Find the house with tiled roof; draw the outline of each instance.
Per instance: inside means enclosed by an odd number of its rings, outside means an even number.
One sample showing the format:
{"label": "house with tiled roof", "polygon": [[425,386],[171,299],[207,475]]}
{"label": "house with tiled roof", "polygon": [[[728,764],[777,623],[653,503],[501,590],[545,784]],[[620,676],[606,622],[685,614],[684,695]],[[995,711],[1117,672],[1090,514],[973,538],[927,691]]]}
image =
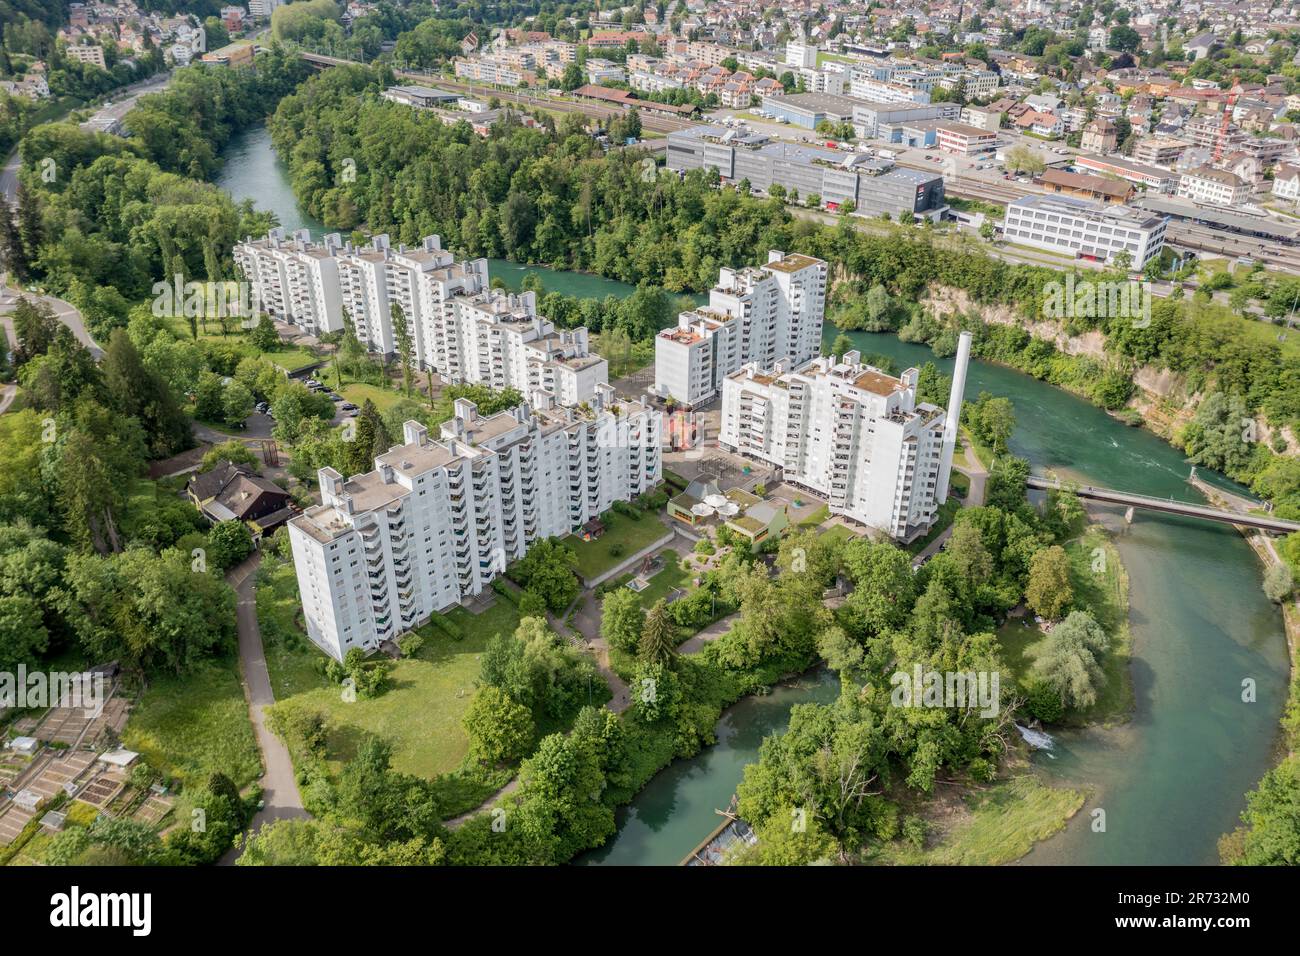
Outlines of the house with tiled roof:
{"label": "house with tiled roof", "polygon": [[288,492],[244,466],[225,460],[209,471],[192,477],[186,489],[187,496],[211,523],[238,519],[247,525],[255,540],[274,531],[295,514],[297,510]]}

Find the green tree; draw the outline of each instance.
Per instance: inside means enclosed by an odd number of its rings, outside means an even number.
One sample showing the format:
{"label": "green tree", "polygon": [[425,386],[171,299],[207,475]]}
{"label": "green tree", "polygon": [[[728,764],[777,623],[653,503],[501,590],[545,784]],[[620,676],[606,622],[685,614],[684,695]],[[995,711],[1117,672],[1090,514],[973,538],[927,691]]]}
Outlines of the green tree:
{"label": "green tree", "polygon": [[620,587],[606,594],[602,603],[602,617],[601,632],[610,647],[629,654],[636,653],[645,624],[645,613],[641,606],[639,595],[627,588]]}
{"label": "green tree", "polygon": [[667,604],[661,599],[648,611],[638,646],[638,655],[641,662],[670,666],[676,657],[676,646],[677,642],[676,627],[669,614]]}
{"label": "green tree", "polygon": [[253,542],[248,528],[242,521],[235,519],[217,522],[209,532],[207,538],[207,556],[212,566],[221,571],[230,569],[248,557],[253,552]]}
{"label": "green tree", "polygon": [[1109,639],[1099,624],[1086,611],[1074,611],[1054,627],[1033,667],[1034,677],[1058,692],[1066,707],[1084,709],[1096,703],[1098,693],[1107,682],[1101,663],[1110,646]]}
{"label": "green tree", "polygon": [[515,702],[500,688],[490,685],[478,689],[461,721],[470,739],[470,756],[478,762],[493,766],[512,761],[524,755],[535,733],[532,717],[527,707]]}
{"label": "green tree", "polygon": [[1049,620],[1058,620],[1073,600],[1073,591],[1070,579],[1070,560],[1064,549],[1056,545],[1037,551],[1031,559],[1029,569],[1029,581],[1026,593],[1027,603],[1036,613]]}

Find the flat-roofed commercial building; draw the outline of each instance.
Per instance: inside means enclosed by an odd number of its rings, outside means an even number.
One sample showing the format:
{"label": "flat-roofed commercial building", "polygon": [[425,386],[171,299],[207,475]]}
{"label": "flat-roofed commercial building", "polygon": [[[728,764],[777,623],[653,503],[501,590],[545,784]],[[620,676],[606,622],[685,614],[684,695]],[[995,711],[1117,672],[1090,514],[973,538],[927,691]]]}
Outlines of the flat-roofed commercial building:
{"label": "flat-roofed commercial building", "polygon": [[1174,193],[1177,183],[1177,176],[1168,170],[1133,162],[1110,156],[1088,155],[1078,155],[1074,161],[1074,165],[1085,171],[1115,176],[1141,186],[1165,193]]}
{"label": "flat-roofed commercial building", "polygon": [[850,98],[829,93],[805,93],[763,97],[763,110],[778,118],[783,118],[793,125],[814,130],[823,120],[835,123],[849,122],[852,118],[856,101]]}
{"label": "flat-roofed commercial building", "polygon": [[769,194],[773,185],[780,185],[787,193],[804,199],[815,194],[824,208],[839,209],[851,201],[858,215],[877,216],[886,213],[895,218],[906,214],[938,220],[946,209],[942,174],[906,169],[892,169],[891,165],[858,153],[782,142],[746,130],[701,125],[668,134],[667,168],[677,171],[707,168],[717,169],[722,179],[729,182],[748,181],[753,189]]}
{"label": "flat-roofed commercial building", "polygon": [[973,126],[957,122],[941,122],[936,125],[936,144],[940,150],[960,155],[971,155],[994,150],[998,133]]}
{"label": "flat-roofed commercial building", "polygon": [[1005,238],[1009,241],[1085,258],[1108,261],[1121,252],[1127,252],[1134,268],[1140,269],[1159,254],[1164,242],[1167,218],[1127,206],[1107,206],[1069,197],[1033,195],[1014,201],[1008,205],[1003,230]]}
{"label": "flat-roofed commercial building", "polygon": [[896,128],[898,124],[921,121],[957,119],[962,108],[955,103],[919,104],[909,103],[865,102],[857,101],[853,108],[852,120],[860,135],[866,138],[889,138],[885,128]]}
{"label": "flat-roofed commercial building", "polygon": [[422,108],[432,108],[442,106],[455,106],[463,95],[417,85],[410,86],[392,86],[380,95],[385,99],[405,105]]}

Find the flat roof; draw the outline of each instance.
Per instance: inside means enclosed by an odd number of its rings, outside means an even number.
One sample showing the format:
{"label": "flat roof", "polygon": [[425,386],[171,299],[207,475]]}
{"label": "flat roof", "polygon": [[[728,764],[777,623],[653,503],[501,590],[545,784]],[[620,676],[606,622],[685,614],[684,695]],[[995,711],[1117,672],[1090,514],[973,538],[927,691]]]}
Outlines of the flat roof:
{"label": "flat roof", "polygon": [[1116,157],[1093,154],[1084,154],[1076,157],[1075,162],[1079,163],[1088,162],[1120,169],[1133,174],[1158,179],[1174,179],[1176,175],[1167,170],[1156,167],[1136,163]]}
{"label": "flat roof", "polygon": [[1077,215],[1084,214],[1132,228],[1156,228],[1163,217],[1151,214],[1140,208],[1116,204],[1108,205],[1061,195],[1032,194],[1013,201],[1007,206],[1039,208],[1045,211]]}
{"label": "flat roof", "polygon": [[1182,219],[1188,219],[1220,225],[1230,229],[1253,232],[1290,241],[1300,236],[1300,225],[1291,225],[1264,217],[1256,217],[1179,201],[1171,197],[1145,195],[1136,200],[1134,204],[1153,212]]}
{"label": "flat roof", "polygon": [[785,272],[794,272],[823,262],[821,260],[803,254],[793,253],[785,255],[782,259],[767,263],[767,268]]}
{"label": "flat roof", "polygon": [[812,113],[834,113],[848,117],[852,115],[853,108],[860,102],[852,98],[835,94],[815,93],[789,94],[769,97],[765,97],[765,106],[770,99],[772,106],[787,106],[799,110]]}

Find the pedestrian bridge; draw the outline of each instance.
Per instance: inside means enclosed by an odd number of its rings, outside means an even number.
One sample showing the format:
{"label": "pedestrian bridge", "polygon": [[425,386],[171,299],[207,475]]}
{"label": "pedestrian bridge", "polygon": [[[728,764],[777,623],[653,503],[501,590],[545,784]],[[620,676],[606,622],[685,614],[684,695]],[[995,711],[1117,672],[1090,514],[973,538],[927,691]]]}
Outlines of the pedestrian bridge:
{"label": "pedestrian bridge", "polygon": [[[1300,530],[1300,522],[1194,504],[1084,485],[1072,488],[1080,498],[1127,506],[1140,509],[1184,516],[1255,528],[1281,534],[1286,534]],[[1027,488],[1042,490],[1062,487],[1060,480],[1041,476],[1030,476],[1027,481]]]}

